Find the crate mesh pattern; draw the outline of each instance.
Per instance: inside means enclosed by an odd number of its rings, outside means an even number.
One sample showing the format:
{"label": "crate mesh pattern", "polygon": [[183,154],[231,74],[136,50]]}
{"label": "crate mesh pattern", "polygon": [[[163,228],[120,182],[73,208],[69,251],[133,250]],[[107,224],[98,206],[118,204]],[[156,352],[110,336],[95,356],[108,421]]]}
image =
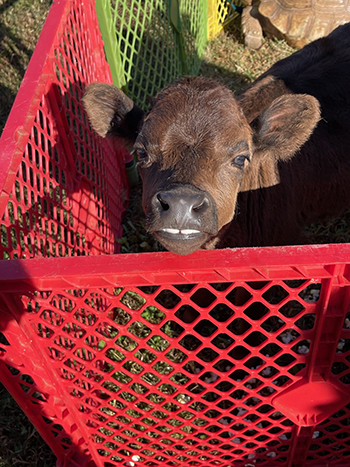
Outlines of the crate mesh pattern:
{"label": "crate mesh pattern", "polygon": [[[12,166],[2,189],[2,210],[0,255],[1,259],[14,258],[28,258],[36,256],[71,256],[117,252],[115,239],[121,235],[121,217],[127,197],[127,184],[124,172],[122,152],[96,136],[89,126],[81,101],[86,84],[93,81],[111,82],[109,68],[103,56],[103,44],[96,28],[96,15],[93,2],[78,2],[71,2],[71,9],[60,25],[51,48],[47,50],[43,39],[39,43],[16,102],[26,101],[31,92],[26,83],[30,80],[37,81],[37,87],[33,96],[29,113],[22,124],[24,128],[18,130],[10,117],[2,137],[1,145],[6,155],[8,141],[15,141],[17,147],[12,159]],[[43,65],[40,51],[49,54]],[[42,75],[37,75],[42,66]],[[56,9],[62,8],[62,1]]]}
{"label": "crate mesh pattern", "polygon": [[[178,76],[195,71],[208,30],[203,20],[207,2],[173,1],[113,2],[86,0],[57,0],[53,5],[0,142],[2,170],[0,174],[1,257],[10,261],[0,261],[0,378],[58,458],[57,467],[163,467],[348,466],[350,462],[350,245],[334,245],[197,252],[185,258],[166,253],[131,255],[107,255],[118,251],[116,240],[121,232],[120,222],[128,190],[124,172],[123,147],[99,139],[90,129],[80,101],[86,85],[93,81],[112,82],[117,77],[135,99],[147,106],[153,93]],[[227,11],[219,1],[214,7],[224,14],[218,23],[226,22]],[[111,63],[111,71],[103,54],[103,45]]]}
{"label": "crate mesh pattern", "polygon": [[[1,301],[9,323],[0,335],[2,378],[13,394],[18,394],[26,411],[45,434],[60,459],[65,453],[67,466],[165,466],[234,466],[347,465],[350,457],[349,409],[350,359],[349,265],[312,261],[314,250],[308,247],[309,260],[298,266],[286,266],[298,248],[290,247],[285,249],[266,249],[272,263],[283,258],[278,267],[265,264],[254,251],[199,252],[189,258],[179,259],[170,253],[115,256],[111,257],[63,258],[15,262],[9,274],[5,265],[0,265],[1,287]],[[215,268],[202,266],[207,260],[215,260]],[[312,388],[323,391],[319,401]],[[233,267],[236,257],[247,259]],[[162,264],[161,272],[156,273],[157,264]],[[46,264],[46,277],[40,273]],[[302,401],[298,387],[302,383]]]}

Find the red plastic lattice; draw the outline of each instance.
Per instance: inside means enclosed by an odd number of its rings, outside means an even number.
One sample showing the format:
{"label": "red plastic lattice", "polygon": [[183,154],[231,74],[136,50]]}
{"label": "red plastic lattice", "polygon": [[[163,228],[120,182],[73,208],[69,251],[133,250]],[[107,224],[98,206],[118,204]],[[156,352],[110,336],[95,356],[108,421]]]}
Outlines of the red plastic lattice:
{"label": "red plastic lattice", "polygon": [[105,60],[93,1],[61,1],[54,4],[45,25],[0,141],[2,172],[0,178],[1,195],[0,200],[0,211],[4,213],[1,223],[1,258],[27,258],[35,256],[71,256],[117,252],[115,239],[121,234],[121,216],[127,193],[127,186],[124,173],[122,151],[99,139],[89,127],[81,102],[81,98],[86,84],[92,81],[111,82],[109,67]]}
{"label": "red plastic lattice", "polygon": [[169,465],[209,467],[213,465],[236,466],[347,465],[350,459],[349,442],[349,297],[349,265],[339,259],[350,255],[349,245],[315,247],[297,247],[264,249],[264,257],[256,250],[199,252],[184,259],[168,254],[120,255],[116,257],[62,258],[14,262],[11,269],[0,263],[0,292],[9,322],[1,337],[3,377],[12,392],[20,393],[27,413],[48,438],[57,431],[54,447],[59,459],[62,454],[83,466],[160,466]]}

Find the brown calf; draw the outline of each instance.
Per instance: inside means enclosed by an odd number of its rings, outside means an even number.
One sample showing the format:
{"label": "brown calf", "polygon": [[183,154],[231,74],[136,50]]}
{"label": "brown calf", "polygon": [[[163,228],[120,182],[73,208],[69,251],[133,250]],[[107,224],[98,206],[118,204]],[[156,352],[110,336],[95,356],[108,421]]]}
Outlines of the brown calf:
{"label": "brown calf", "polygon": [[301,232],[305,224],[337,214],[350,205],[350,23],[340,27],[327,37],[314,42],[286,59],[280,61],[236,98],[226,87],[214,81],[200,77],[183,79],[165,88],[155,99],[153,107],[147,116],[121,91],[113,86],[97,83],[89,86],[84,97],[84,104],[93,128],[102,136],[120,136],[129,146],[133,144],[139,160],[139,168],[143,183],[143,206],[147,221],[147,227],[166,248],[178,254],[188,254],[200,248],[279,245],[301,242]]}

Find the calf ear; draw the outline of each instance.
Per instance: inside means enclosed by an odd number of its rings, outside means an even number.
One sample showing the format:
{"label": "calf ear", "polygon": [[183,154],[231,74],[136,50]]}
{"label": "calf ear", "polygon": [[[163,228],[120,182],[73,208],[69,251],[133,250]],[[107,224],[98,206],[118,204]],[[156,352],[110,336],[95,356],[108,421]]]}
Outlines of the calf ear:
{"label": "calf ear", "polygon": [[133,144],[136,138],[143,121],[143,111],[138,107],[134,103],[125,93],[115,86],[103,83],[94,83],[87,86],[83,99],[83,104],[86,111],[92,127],[101,137],[112,136],[120,137],[126,140],[125,142]]}
{"label": "calf ear", "polygon": [[308,140],[320,118],[320,107],[317,99],[309,95],[298,95],[288,94],[275,99],[266,110],[261,113],[253,124],[255,128],[254,139],[256,150],[260,151],[271,156],[275,159],[287,160],[292,157],[301,146]]}
{"label": "calf ear", "polygon": [[291,92],[282,80],[271,75],[267,75],[258,79],[244,90],[241,94],[237,95],[236,98],[239,103],[248,122],[250,123],[279,96],[286,94],[290,94]]}

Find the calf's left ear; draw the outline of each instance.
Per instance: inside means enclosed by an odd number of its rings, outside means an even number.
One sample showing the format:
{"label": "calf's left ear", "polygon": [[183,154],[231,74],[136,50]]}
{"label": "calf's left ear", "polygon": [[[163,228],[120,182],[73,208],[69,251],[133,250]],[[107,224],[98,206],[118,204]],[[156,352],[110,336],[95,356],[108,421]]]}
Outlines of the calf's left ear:
{"label": "calf's left ear", "polygon": [[287,94],[274,100],[257,118],[253,124],[255,128],[254,135],[254,141],[256,150],[277,159],[284,160],[290,159],[303,144],[308,140],[321,116],[319,103],[315,97],[309,95]]}

